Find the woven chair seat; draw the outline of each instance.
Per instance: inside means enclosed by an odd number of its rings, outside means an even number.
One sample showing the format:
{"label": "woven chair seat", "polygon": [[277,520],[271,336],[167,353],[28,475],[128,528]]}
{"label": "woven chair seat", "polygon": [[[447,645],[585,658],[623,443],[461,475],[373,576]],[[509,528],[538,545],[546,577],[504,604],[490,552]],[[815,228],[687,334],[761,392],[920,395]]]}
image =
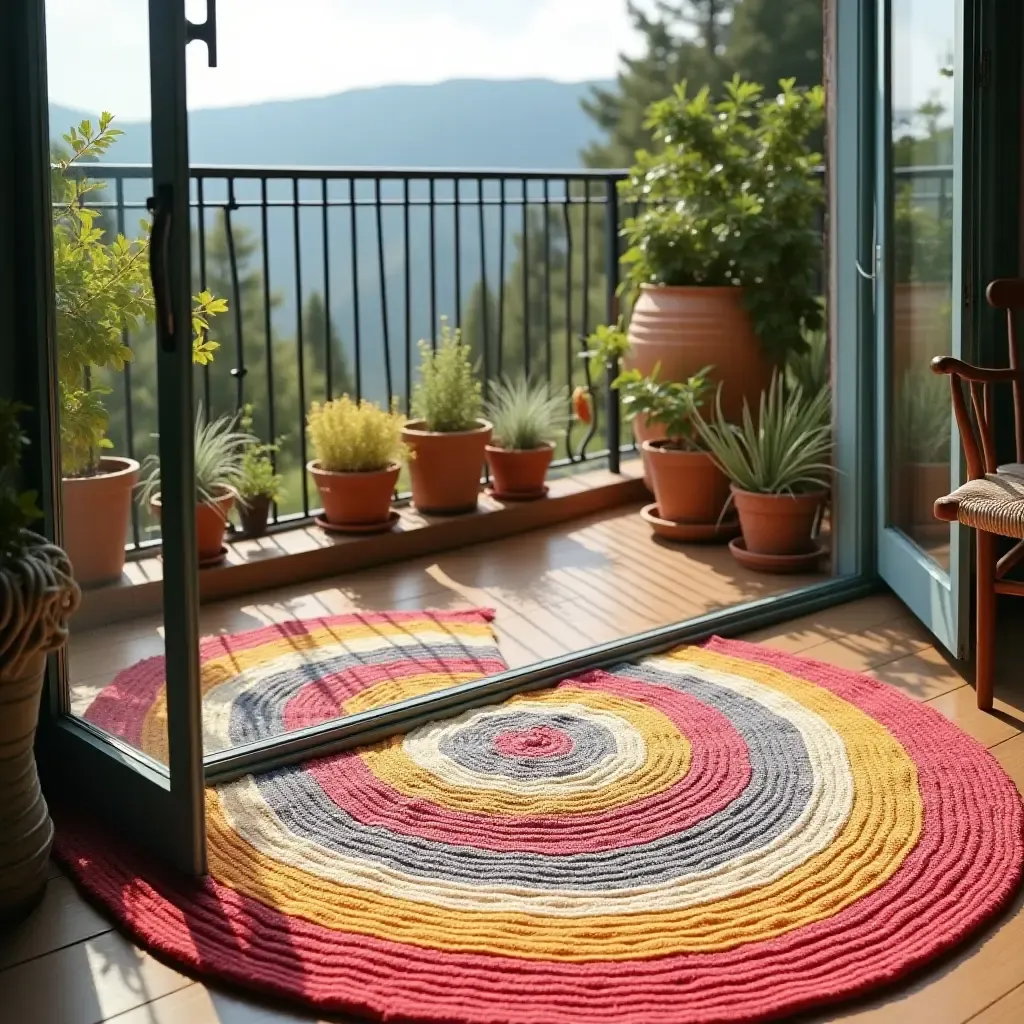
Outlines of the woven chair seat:
{"label": "woven chair seat", "polygon": [[934,510],[936,518],[948,522],[957,522],[993,534],[1020,539],[1024,539],[1024,478],[1009,475],[989,474],[984,478],[968,481],[949,495],[935,501]]}

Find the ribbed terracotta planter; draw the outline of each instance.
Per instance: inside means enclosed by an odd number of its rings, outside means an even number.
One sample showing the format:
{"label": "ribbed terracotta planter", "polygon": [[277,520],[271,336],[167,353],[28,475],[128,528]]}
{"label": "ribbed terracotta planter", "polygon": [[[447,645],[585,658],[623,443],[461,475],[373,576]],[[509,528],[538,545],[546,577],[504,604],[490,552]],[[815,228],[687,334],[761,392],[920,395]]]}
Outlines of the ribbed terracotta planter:
{"label": "ribbed terracotta planter", "polygon": [[550,443],[531,450],[514,450],[488,445],[485,449],[486,460],[490,471],[495,494],[524,499],[539,499],[546,495],[545,479],[554,453],[555,445]]}
{"label": "ribbed terracotta planter", "polygon": [[333,472],[321,469],[315,460],[308,463],[307,468],[316,483],[320,495],[325,517],[329,523],[341,526],[369,526],[386,522],[391,514],[391,502],[401,467],[396,463],[383,470],[371,472]]}
{"label": "ribbed terracotta planter", "polygon": [[819,509],[826,499],[827,492],[823,490],[805,494],[792,495],[780,494],[761,494],[744,491],[732,484],[731,491],[739,518],[746,549],[753,554],[778,555],[799,555],[813,550],[812,529]]}
{"label": "ribbed terracotta planter", "polygon": [[666,447],[663,441],[644,441],[642,448],[652,481],[660,519],[681,523],[714,523],[718,521],[729,497],[729,481],[706,452],[687,451]]}
{"label": "ribbed terracotta planter", "polygon": [[0,669],[0,922],[19,918],[33,906],[45,888],[48,863],[53,837],[53,825],[40,789],[33,748],[46,663],[46,652],[40,652],[17,678]]}
{"label": "ribbed terracotta planter", "polygon": [[934,518],[934,504],[936,500],[943,497],[951,491],[950,463],[905,463],[899,469],[904,495],[904,506],[901,523],[897,524],[917,527],[938,525],[944,532],[949,528],[943,524],[939,524]]}
{"label": "ribbed terracotta planter", "polygon": [[[197,503],[196,512],[197,555],[200,562],[208,562],[215,559],[222,553],[227,526],[228,518],[234,505],[234,496],[229,494],[218,498],[215,506],[204,503]],[[159,494],[153,498],[151,505],[157,516],[161,514],[162,507]]]}
{"label": "ribbed terracotta planter", "polygon": [[425,429],[421,420],[408,422],[402,431],[402,439],[413,455],[409,465],[413,503],[420,512],[431,514],[456,514],[474,511],[477,506],[486,447],[490,440],[493,428],[491,423],[478,419],[479,426],[471,431],[447,433],[432,432]]}
{"label": "ribbed terracotta planter", "polygon": [[648,375],[660,364],[659,380],[682,381],[708,366],[713,367],[709,377],[715,385],[722,384],[722,409],[728,421],[739,422],[745,398],[755,411],[761,392],[770,385],[773,366],[765,356],[743,303],[743,290],[735,287],[678,287],[643,285],[630,319],[629,332],[631,351],[625,362],[627,368],[635,368]]}
{"label": "ribbed terracotta planter", "polygon": [[62,483],[62,519],[64,547],[73,565],[76,579],[81,586],[92,587],[119,581],[123,571],[131,513],[132,493],[138,479],[140,464],[132,459],[110,456],[100,459],[101,472],[91,476],[63,478]]}

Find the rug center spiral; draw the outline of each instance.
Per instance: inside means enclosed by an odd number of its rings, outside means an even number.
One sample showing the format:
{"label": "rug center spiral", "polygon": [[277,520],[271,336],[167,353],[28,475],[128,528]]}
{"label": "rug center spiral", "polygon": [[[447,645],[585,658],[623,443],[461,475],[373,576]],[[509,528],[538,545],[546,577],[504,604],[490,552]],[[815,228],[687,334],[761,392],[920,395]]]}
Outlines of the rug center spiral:
{"label": "rug center spiral", "polygon": [[509,730],[498,735],[494,740],[493,746],[497,752],[506,756],[526,758],[547,758],[565,755],[573,751],[575,744],[571,736],[559,729],[544,725],[540,725],[524,729]]}

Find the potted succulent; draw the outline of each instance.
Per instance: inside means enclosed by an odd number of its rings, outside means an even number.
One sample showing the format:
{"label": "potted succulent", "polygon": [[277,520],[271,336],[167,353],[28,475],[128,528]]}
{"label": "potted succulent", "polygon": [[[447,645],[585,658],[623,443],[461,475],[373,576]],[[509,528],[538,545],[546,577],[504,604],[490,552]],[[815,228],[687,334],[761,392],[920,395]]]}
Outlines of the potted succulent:
{"label": "potted succulent", "polygon": [[324,511],[324,516],[316,521],[324,528],[341,532],[375,532],[390,529],[399,517],[391,510],[391,501],[407,450],[402,438],[405,419],[394,410],[388,411],[369,401],[354,401],[347,396],[323,404],[313,403],[307,417],[307,431],[315,456],[307,468],[317,485]]}
{"label": "potted succulent", "polygon": [[658,146],[650,152],[642,151],[621,189],[622,198],[640,209],[623,228],[629,246],[623,258],[628,286],[637,295],[629,326],[629,366],[647,375],[659,363],[666,380],[684,380],[712,362],[721,386],[722,411],[731,422],[739,418],[745,400],[755,401],[789,353],[805,348],[805,333],[822,327],[822,314],[816,278],[821,266],[822,242],[818,222],[823,186],[816,172],[821,158],[810,146],[823,121],[824,95],[822,88],[800,89],[785,79],[777,96],[764,96],[760,86],[735,78],[726,85],[722,101],[713,100],[707,87],[691,96],[683,82],[669,97],[651,106],[647,123]]}
{"label": "potted succulent", "polygon": [[481,383],[475,379],[469,346],[464,343],[460,332],[442,318],[441,334],[436,350],[425,341],[420,342],[421,359],[420,378],[414,389],[412,401],[413,418],[403,427],[402,438],[412,454],[410,470],[413,503],[419,511],[430,514],[455,514],[476,510],[486,446],[492,437],[492,424],[482,418]]}
{"label": "potted succulent", "polygon": [[[123,569],[132,495],[140,469],[137,461],[111,454],[112,445],[106,434],[109,419],[102,400],[111,390],[103,384],[104,374],[122,371],[133,353],[123,340],[154,318],[154,304],[148,266],[148,224],[142,223],[142,238],[130,241],[121,234],[109,242],[97,222],[98,212],[87,205],[89,194],[105,188],[104,182],[91,180],[77,172],[76,164],[93,162],[111,147],[122,132],[111,127],[112,115],[103,113],[96,128],[87,120],[63,137],[70,151],[55,154],[52,178],[56,332],[58,356],[58,393],[62,472],[63,540],[80,583],[89,587],[119,580]],[[208,338],[209,317],[227,309],[227,303],[205,291],[193,299],[193,361],[209,364],[218,345]]]}
{"label": "potted succulent", "polygon": [[[194,465],[195,469],[197,553],[200,567],[217,565],[225,556],[224,538],[230,513],[236,502],[243,503],[239,490],[241,483],[246,452],[260,443],[257,437],[239,428],[238,417],[225,415],[206,423],[201,407],[197,413],[194,430]],[[140,502],[150,507],[158,517],[161,509],[159,456],[152,455],[145,461],[143,481],[140,486]]]}
{"label": "potted succulent", "polygon": [[[237,489],[240,500],[238,510],[243,535],[248,538],[258,538],[265,534],[272,504],[280,502],[284,495],[283,477],[276,470],[273,456],[279,449],[279,443],[267,444],[257,441],[246,448],[243,455],[241,473]],[[246,405],[238,424],[244,432],[253,433],[253,406]]]}
{"label": "potted succulent", "polygon": [[648,377],[635,370],[626,371],[615,381],[627,419],[644,416],[646,421],[664,431],[666,437],[642,442],[642,450],[656,500],[656,508],[649,510],[649,521],[658,520],[674,524],[719,524],[729,499],[729,481],[707,450],[696,427],[695,417],[711,387],[708,377],[712,368],[707,366],[684,382],[661,381],[657,367]]}
{"label": "potted succulent", "polygon": [[950,475],[951,403],[950,393],[944,378],[936,376],[927,369],[913,369],[905,372],[899,386],[894,440],[899,453],[896,486],[901,504],[897,525],[910,528],[916,532],[933,530],[937,535],[948,535],[948,526],[934,519],[933,508],[935,500],[949,492],[951,485]]}
{"label": "potted succulent", "polygon": [[730,481],[732,500],[736,507],[743,537],[729,544],[734,556],[742,563],[765,571],[786,572],[812,568],[821,552],[811,536],[827,493],[832,468],[829,462],[833,441],[827,411],[831,397],[827,387],[806,399],[800,386],[787,389],[780,373],[775,375],[767,392],[762,394],[756,423],[747,405],[739,425],[729,424],[718,401],[715,418],[709,423],[697,411],[693,418],[702,441]]}
{"label": "potted succulent", "polygon": [[33,750],[47,655],[61,647],[67,638],[66,620],[78,606],[80,591],[65,553],[29,528],[41,517],[34,494],[19,489],[18,470],[25,439],[18,424],[19,407],[8,401],[0,401],[0,710],[0,924],[8,924],[31,909],[45,888],[53,828],[40,788]]}
{"label": "potted succulent", "polygon": [[532,500],[544,497],[547,493],[545,481],[555,448],[555,440],[566,424],[567,395],[564,389],[554,391],[544,382],[533,383],[524,378],[516,381],[505,378],[491,383],[486,412],[493,425],[493,442],[484,449],[493,484],[491,493],[499,499],[518,500]]}

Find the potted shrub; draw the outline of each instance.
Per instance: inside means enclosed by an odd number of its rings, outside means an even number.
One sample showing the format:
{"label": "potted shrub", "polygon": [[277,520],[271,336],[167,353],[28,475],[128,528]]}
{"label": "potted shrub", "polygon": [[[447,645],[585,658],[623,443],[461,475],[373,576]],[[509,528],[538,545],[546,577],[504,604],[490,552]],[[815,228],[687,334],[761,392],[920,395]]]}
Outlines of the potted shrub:
{"label": "potted shrub", "polygon": [[490,384],[491,397],[486,406],[487,415],[493,424],[493,442],[484,449],[492,480],[492,494],[499,499],[532,500],[544,497],[547,492],[545,481],[555,448],[555,440],[567,423],[567,396],[564,389],[553,391],[546,382],[533,383],[524,378],[516,381],[505,378]]}
{"label": "potted shrub", "polygon": [[812,567],[821,553],[811,536],[826,494],[832,470],[829,460],[832,449],[831,426],[827,416],[830,394],[827,388],[806,399],[799,387],[787,389],[781,376],[776,373],[767,392],[761,396],[757,423],[746,405],[739,426],[728,423],[719,401],[713,422],[707,423],[698,412],[693,415],[697,430],[715,461],[730,480],[732,500],[739,516],[743,544],[733,540],[729,546],[737,560],[765,571],[796,571]]}
{"label": "potted shrub", "polygon": [[318,487],[324,511],[324,518],[316,520],[322,527],[343,532],[372,532],[391,528],[398,518],[391,508],[391,501],[407,450],[402,438],[405,419],[396,412],[385,410],[368,401],[355,402],[347,396],[323,404],[313,403],[307,417],[307,432],[316,457],[307,466]]}
{"label": "potted shrub", "polygon": [[666,380],[685,380],[705,365],[714,364],[721,387],[721,408],[730,422],[739,418],[745,400],[754,403],[788,353],[805,348],[805,333],[823,326],[816,277],[821,268],[822,242],[818,221],[822,200],[822,183],[816,171],[821,159],[810,147],[823,122],[824,98],[822,88],[797,89],[791,80],[781,81],[779,96],[764,97],[759,86],[735,78],[726,86],[724,99],[716,103],[706,88],[691,96],[684,84],[649,110],[647,125],[652,131],[657,148],[639,152],[629,176],[621,185],[622,199],[639,207],[639,212],[625,223],[627,284],[637,295],[629,326],[630,366],[647,375],[659,363]]}
{"label": "potted shrub", "polygon": [[664,430],[665,438],[643,441],[642,449],[656,500],[657,509],[650,509],[650,518],[676,524],[718,524],[729,499],[729,481],[707,450],[696,428],[694,418],[711,388],[708,376],[712,368],[707,366],[684,382],[660,381],[657,367],[648,377],[635,370],[626,371],[615,381],[627,418],[645,417],[648,423]]}
{"label": "potted shrub", "polygon": [[[102,400],[111,390],[103,384],[104,374],[122,371],[133,354],[123,339],[153,319],[154,307],[148,261],[148,225],[143,224],[144,238],[130,241],[120,234],[110,242],[97,224],[98,212],[88,207],[88,196],[106,185],[78,174],[73,165],[93,161],[108,150],[122,132],[110,127],[112,115],[102,114],[96,131],[88,120],[63,137],[71,152],[55,154],[52,178],[55,300],[58,361],[58,393],[62,470],[63,539],[80,584],[90,586],[119,580],[123,569],[132,495],[140,469],[137,461],[111,454],[112,444],[106,436],[109,419]],[[227,309],[227,303],[205,292],[195,297],[193,359],[201,365],[210,362],[218,345],[207,337],[210,316]]]}
{"label": "potted shrub", "polygon": [[[243,535],[247,538],[257,538],[265,535],[271,505],[280,502],[284,495],[283,477],[276,472],[273,456],[279,449],[279,443],[267,444],[257,441],[246,448],[243,456],[240,479],[237,488],[240,500],[238,510]],[[246,405],[239,423],[244,432],[253,433],[252,405]]]}
{"label": "potted shrub", "polygon": [[26,442],[17,423],[18,407],[7,401],[0,401],[0,924],[8,924],[32,907],[45,888],[53,829],[40,789],[33,750],[47,655],[61,647],[67,638],[66,620],[76,608],[81,595],[65,552],[28,528],[41,517],[34,494],[19,490],[17,474],[22,451]]}
{"label": "potted shrub", "polygon": [[413,503],[419,511],[430,514],[455,514],[476,510],[486,447],[492,436],[492,424],[481,418],[482,402],[480,382],[475,379],[469,346],[463,343],[460,330],[451,328],[442,318],[441,335],[435,351],[427,342],[421,341],[420,379],[414,389],[412,403],[413,419],[405,424],[401,437],[412,454],[410,470]]}
{"label": "potted shrub", "polygon": [[948,536],[948,525],[935,520],[933,511],[934,501],[950,491],[951,394],[945,380],[926,369],[907,370],[901,379],[896,406],[895,441],[899,456],[896,464],[895,493],[900,501],[897,524],[918,534],[932,532],[938,536]]}
{"label": "potted shrub", "polygon": [[[238,417],[226,415],[205,423],[201,407],[197,414],[194,429],[197,552],[200,566],[204,567],[218,564],[225,555],[224,539],[230,513],[236,502],[242,504],[240,492],[245,454],[251,447],[260,443],[258,438],[238,428]],[[154,455],[146,459],[144,477],[140,489],[140,500],[159,516],[161,508],[160,493],[160,466],[158,456]]]}

